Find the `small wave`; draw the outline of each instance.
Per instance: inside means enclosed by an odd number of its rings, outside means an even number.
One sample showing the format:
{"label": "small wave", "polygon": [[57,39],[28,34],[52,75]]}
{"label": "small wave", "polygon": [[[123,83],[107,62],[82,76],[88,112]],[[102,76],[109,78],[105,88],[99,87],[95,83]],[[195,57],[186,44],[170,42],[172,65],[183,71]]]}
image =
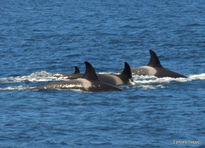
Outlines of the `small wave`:
{"label": "small wave", "polygon": [[36,72],[29,75],[23,76],[8,77],[6,78],[0,78],[0,82],[6,83],[10,83],[25,82],[44,82],[49,81],[64,80],[67,78],[65,77],[56,77],[51,73],[49,73],[45,71],[40,71],[42,72]]}
{"label": "small wave", "polygon": [[187,82],[195,80],[205,80],[205,73],[201,73],[203,74],[191,75],[186,78],[174,78],[168,77],[158,78],[154,76],[140,76],[134,75],[133,78],[133,82],[134,86],[136,84],[145,84],[160,83],[170,83],[171,81],[182,82]]}
{"label": "small wave", "polygon": [[[11,86],[3,88],[0,88],[0,91],[12,91],[16,90],[20,91],[24,90],[37,91],[39,90],[34,88],[36,87],[25,87],[21,85],[17,86]],[[79,89],[60,89],[56,88],[55,90],[55,88],[52,90],[66,91],[68,90],[78,92],[85,92],[83,90]]]}
{"label": "small wave", "polygon": [[140,87],[144,89],[144,90],[153,89],[161,88],[165,88],[165,86],[161,85],[140,85],[137,87]]}
{"label": "small wave", "polygon": [[154,89],[161,88],[165,88],[165,84],[172,82],[181,82],[181,83],[185,82],[189,82],[195,80],[205,80],[205,73],[203,73],[201,74],[191,75],[186,78],[172,78],[170,77],[158,78],[154,76],[140,76],[134,75],[133,78],[133,82],[132,80],[131,85],[135,86],[140,87],[147,90],[148,89]]}
{"label": "small wave", "polygon": [[34,88],[35,87],[26,87],[19,85],[21,86],[11,86],[3,88],[0,88],[0,91],[4,91],[17,90],[26,90]]}
{"label": "small wave", "polygon": [[201,80],[205,80],[205,73],[201,73],[203,74],[191,75],[188,77],[192,80],[197,80],[197,79]]}
{"label": "small wave", "polygon": [[186,82],[188,80],[184,80],[187,78],[171,78],[169,77],[159,78],[152,76],[151,77],[147,76],[133,76],[134,84],[133,82],[134,86],[136,84],[145,84],[160,83],[168,83],[172,81]]}
{"label": "small wave", "polygon": [[[186,78],[169,78],[171,77],[158,78],[154,76],[141,76],[133,75],[133,81],[130,82],[132,86],[140,87],[144,89],[150,89],[165,88],[165,84],[172,82],[182,82],[180,83],[187,82],[197,80],[205,80],[205,73],[201,73],[203,74],[198,74],[190,75]],[[64,81],[68,80],[68,78],[64,76],[57,76],[59,77],[54,76],[54,74],[46,72],[47,71],[43,71],[39,72],[36,72],[29,75],[23,76],[19,76],[3,78],[0,78],[0,82],[3,83],[8,83],[27,82],[38,82],[57,81],[64,80]],[[1,91],[6,90],[25,90],[30,88],[32,87],[14,86],[10,86],[12,87],[0,88]],[[103,72],[100,74],[108,74],[108,72]]]}

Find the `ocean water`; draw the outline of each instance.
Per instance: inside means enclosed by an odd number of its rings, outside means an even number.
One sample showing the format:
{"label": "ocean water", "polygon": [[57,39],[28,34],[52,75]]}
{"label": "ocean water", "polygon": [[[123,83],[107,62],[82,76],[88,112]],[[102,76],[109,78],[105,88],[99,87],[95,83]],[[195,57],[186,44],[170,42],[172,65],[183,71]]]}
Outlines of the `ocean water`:
{"label": "ocean water", "polygon": [[[94,148],[98,147],[113,148],[134,148],[143,147],[147,148],[158,147],[166,148],[181,147],[205,147],[205,36],[205,1],[201,0],[143,0],[139,1],[115,0],[61,0],[57,1],[45,0],[6,0],[0,0],[0,129],[0,147],[4,148],[41,147],[49,147]],[[62,80],[64,78],[55,78],[51,74],[64,72],[70,73],[74,71],[74,66],[79,66],[80,70],[84,72],[84,61],[88,61],[93,64],[97,72],[107,73],[120,71],[123,67],[125,61],[129,63],[132,68],[147,64],[149,60],[149,49],[154,50],[158,55],[163,66],[171,70],[187,75],[189,78],[161,78],[142,76],[134,76],[134,83],[129,86],[119,86],[124,90],[120,92],[110,92],[90,93],[71,91],[53,90],[33,91],[25,90],[25,88],[46,84],[52,81]]]}

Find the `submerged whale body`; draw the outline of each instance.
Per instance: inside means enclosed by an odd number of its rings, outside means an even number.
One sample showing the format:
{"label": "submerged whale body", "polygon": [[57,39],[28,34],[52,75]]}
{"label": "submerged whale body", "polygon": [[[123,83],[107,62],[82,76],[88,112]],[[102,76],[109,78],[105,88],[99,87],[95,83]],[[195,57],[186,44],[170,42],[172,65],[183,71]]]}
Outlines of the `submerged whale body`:
{"label": "submerged whale body", "polygon": [[[110,83],[108,84],[116,85],[129,84],[129,83],[132,78],[132,74],[131,69],[128,63],[126,61],[124,64],[124,69],[119,75],[115,74],[97,74],[98,79],[103,82]],[[83,78],[84,75],[82,74],[77,73],[72,74],[66,73],[62,73],[59,75],[64,76],[65,76],[69,79]]]}
{"label": "submerged whale body", "polygon": [[58,82],[50,84],[45,85],[43,86],[39,86],[33,89],[38,89],[36,90],[43,89],[78,89],[85,91],[93,92],[106,91],[120,91],[122,90],[110,84],[103,82],[99,80],[95,71],[95,70],[91,64],[87,62],[85,62],[86,68],[86,70],[82,78],[79,78],[67,81]]}
{"label": "submerged whale body", "polygon": [[58,77],[65,76],[68,78],[70,78],[74,79],[79,78],[83,76],[83,74],[80,74],[80,71],[78,67],[76,66],[75,65],[75,69],[74,73],[61,73],[53,74],[54,77]]}
{"label": "submerged whale body", "polygon": [[124,64],[124,69],[119,75],[111,74],[97,74],[97,77],[98,75],[100,81],[102,81],[115,85],[129,84],[129,83],[132,78],[132,74],[131,69],[128,63],[126,61]]}
{"label": "submerged whale body", "polygon": [[132,73],[136,75],[146,75],[160,77],[158,78],[165,77],[180,78],[186,78],[186,76],[172,71],[167,69],[162,66],[158,57],[154,51],[150,50],[150,60],[148,64],[149,65],[139,67],[137,68],[132,68]]}

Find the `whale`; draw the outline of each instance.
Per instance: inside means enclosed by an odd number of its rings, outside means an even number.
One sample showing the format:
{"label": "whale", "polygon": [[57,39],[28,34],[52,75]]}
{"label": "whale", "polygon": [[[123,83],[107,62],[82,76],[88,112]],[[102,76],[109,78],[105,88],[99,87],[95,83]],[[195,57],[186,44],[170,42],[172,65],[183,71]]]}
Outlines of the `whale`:
{"label": "whale", "polygon": [[[119,74],[97,74],[98,79],[101,81],[114,85],[118,85],[129,84],[132,79],[132,74],[131,69],[128,63],[126,62],[124,62],[124,67],[123,71]],[[77,74],[62,73],[59,75],[67,77],[68,79],[72,79],[81,78],[85,75],[81,74],[77,73]]]}
{"label": "whale", "polygon": [[132,79],[132,74],[131,69],[128,63],[126,62],[124,62],[124,67],[123,71],[119,74],[97,74],[98,77],[100,81],[101,81],[112,84],[113,85],[125,85],[130,84],[130,82]]}
{"label": "whale", "polygon": [[62,77],[73,78],[71,79],[82,77],[82,74],[80,74],[80,71],[78,67],[76,65],[75,67],[75,71],[72,73],[57,73],[52,75],[55,77],[61,77],[64,76]]}
{"label": "whale", "polygon": [[86,61],[85,64],[86,68],[85,72],[81,78],[74,79],[66,81],[62,81],[49,84],[44,85],[42,86],[38,86],[33,89],[37,90],[54,89],[61,89],[68,90],[79,89],[83,91],[90,92],[94,92],[111,91],[121,91],[121,89],[116,87],[115,86],[105,82],[99,80],[94,68],[90,63]]}
{"label": "whale", "polygon": [[144,66],[141,66],[136,68],[132,68],[131,70],[133,75],[142,75],[155,76],[159,78],[165,77],[178,78],[188,78],[185,75],[181,74],[178,73],[165,68],[161,65],[160,61],[157,55],[153,50],[149,50],[150,54],[150,59],[148,64]]}

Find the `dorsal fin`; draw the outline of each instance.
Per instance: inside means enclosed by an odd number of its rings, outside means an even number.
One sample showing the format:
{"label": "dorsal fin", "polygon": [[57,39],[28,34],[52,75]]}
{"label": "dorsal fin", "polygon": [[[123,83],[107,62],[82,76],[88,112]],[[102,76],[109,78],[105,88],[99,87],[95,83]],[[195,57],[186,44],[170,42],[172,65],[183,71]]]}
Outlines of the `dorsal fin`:
{"label": "dorsal fin", "polygon": [[89,80],[96,81],[94,80],[98,80],[98,78],[94,68],[93,67],[90,63],[86,61],[85,63],[86,67],[86,69],[83,77]]}
{"label": "dorsal fin", "polygon": [[75,70],[74,74],[79,74],[80,72],[79,68],[76,66],[75,65]]}
{"label": "dorsal fin", "polygon": [[121,76],[127,79],[128,80],[132,78],[132,73],[129,65],[126,61],[124,64],[124,69],[121,73],[120,76]]}
{"label": "dorsal fin", "polygon": [[148,64],[148,66],[155,67],[162,67],[162,65],[161,65],[158,57],[154,51],[153,50],[149,50],[150,54],[150,60]]}

